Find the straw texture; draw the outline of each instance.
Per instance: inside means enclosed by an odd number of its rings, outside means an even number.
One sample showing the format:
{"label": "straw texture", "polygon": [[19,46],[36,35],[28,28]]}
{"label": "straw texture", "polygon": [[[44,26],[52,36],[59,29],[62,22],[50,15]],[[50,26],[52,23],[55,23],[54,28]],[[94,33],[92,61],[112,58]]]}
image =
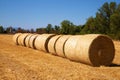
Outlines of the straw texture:
{"label": "straw texture", "polygon": [[48,52],[50,52],[51,54],[58,55],[56,53],[55,46],[57,41],[61,36],[62,35],[57,35],[55,36],[54,36],[49,40],[48,45]]}
{"label": "straw texture", "polygon": [[34,35],[32,34],[30,34],[26,37],[25,42],[26,47],[30,47],[29,40],[30,42],[30,38]]}
{"label": "straw texture", "polygon": [[23,46],[27,46],[25,44],[25,40],[29,34],[30,33],[24,33],[21,35],[20,36],[18,39],[18,43]]}
{"label": "straw texture", "polygon": [[114,45],[112,41],[108,36],[100,35],[96,35],[92,42],[91,43],[89,49],[89,58],[92,65],[95,66],[106,65],[106,66],[111,64],[114,58],[115,54],[115,50]]}
{"label": "straw texture", "polygon": [[31,48],[36,49],[35,44],[35,39],[37,38],[38,34],[34,34],[36,35],[31,36],[29,42],[30,49]]}
{"label": "straw texture", "polygon": [[[64,49],[65,53],[65,55],[68,59],[72,60],[76,60],[77,61],[76,55],[75,52],[76,52],[75,49],[76,51],[76,46],[78,41],[80,38],[80,36],[78,35],[74,36],[72,36],[66,41]],[[78,52],[78,54],[79,54],[79,53]]]}
{"label": "straw texture", "polygon": [[18,41],[18,37],[23,33],[17,33],[13,36],[13,40],[16,45],[19,45]]}
{"label": "straw texture", "polygon": [[18,37],[18,44],[21,45],[21,36],[24,34],[20,33],[22,34]]}
{"label": "straw texture", "polygon": [[[79,40],[77,42],[76,49],[72,55],[68,53],[68,50],[65,50],[65,53],[68,59],[69,58],[71,60],[79,61],[80,62],[94,66],[106,65],[104,66],[106,66],[111,64],[115,54],[115,50],[114,45],[112,41],[109,37],[102,35],[96,34],[93,34],[89,35],[79,36]],[[68,44],[67,42],[66,47]],[[72,49],[71,47],[69,50]],[[69,48],[68,46],[67,48]],[[69,43],[70,45],[70,42]],[[71,43],[72,45],[72,42]],[[75,57],[72,57],[73,56]]]}
{"label": "straw texture", "polygon": [[35,45],[36,49],[41,50],[47,52],[48,52],[48,43],[51,37],[55,36],[55,34],[43,34],[41,35],[40,35],[36,38],[35,43]]}
{"label": "straw texture", "polygon": [[58,56],[65,57],[64,48],[64,46],[66,42],[71,35],[64,35],[60,37],[57,41],[55,45],[55,49]]}

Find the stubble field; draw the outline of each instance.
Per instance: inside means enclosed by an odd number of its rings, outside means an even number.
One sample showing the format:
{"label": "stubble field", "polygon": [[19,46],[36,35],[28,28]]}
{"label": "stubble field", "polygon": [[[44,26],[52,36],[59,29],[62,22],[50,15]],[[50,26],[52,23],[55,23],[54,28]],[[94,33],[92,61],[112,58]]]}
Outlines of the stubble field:
{"label": "stubble field", "polygon": [[92,67],[92,66],[76,62],[71,61],[67,59],[52,55],[51,54],[40,51],[25,47],[15,45],[12,40],[13,35],[6,35],[2,34],[1,36],[0,34],[0,80],[120,80],[120,42],[118,41],[114,41],[116,51],[115,53],[115,57],[113,61],[114,65],[109,66],[107,67],[103,66],[99,67]]}

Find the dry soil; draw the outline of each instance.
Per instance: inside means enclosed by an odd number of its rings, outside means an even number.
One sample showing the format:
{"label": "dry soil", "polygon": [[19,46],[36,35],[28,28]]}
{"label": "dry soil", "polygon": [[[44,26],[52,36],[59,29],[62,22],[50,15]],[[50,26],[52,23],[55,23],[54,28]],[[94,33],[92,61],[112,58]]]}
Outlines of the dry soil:
{"label": "dry soil", "polygon": [[114,41],[116,51],[114,60],[113,61],[114,65],[109,66],[107,67],[103,66],[99,67],[93,67],[89,65],[83,64],[78,62],[74,62],[67,59],[52,55],[51,54],[29,48],[22,46],[16,46],[12,40],[12,36],[14,35],[6,35],[2,34],[1,36],[0,34],[0,80],[120,80],[120,42],[118,41]]}

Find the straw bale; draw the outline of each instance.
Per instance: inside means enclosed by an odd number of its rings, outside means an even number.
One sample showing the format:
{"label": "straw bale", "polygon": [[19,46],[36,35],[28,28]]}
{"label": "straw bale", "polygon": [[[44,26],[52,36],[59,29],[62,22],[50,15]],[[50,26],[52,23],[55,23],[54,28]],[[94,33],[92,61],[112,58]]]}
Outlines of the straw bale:
{"label": "straw bale", "polygon": [[29,34],[30,33],[24,33],[21,35],[20,36],[18,39],[18,43],[23,46],[27,46],[25,44],[25,40]]}
{"label": "straw bale", "polygon": [[36,38],[35,43],[35,45],[36,49],[46,51],[44,52],[48,52],[48,43],[51,37],[55,36],[55,34],[43,34],[41,35],[40,35]]}
{"label": "straw bale", "polygon": [[13,40],[16,45],[19,45],[18,41],[18,37],[23,33],[17,33],[13,36]]}
{"label": "straw bale", "polygon": [[[108,36],[97,34],[88,34],[90,35],[79,36],[79,40],[77,42],[76,48],[74,52],[74,58],[71,57],[71,53],[69,57],[69,55],[68,50],[65,50],[65,54],[67,55],[67,58],[70,58],[68,59],[77,61],[94,66],[98,66],[103,65],[107,66],[111,64],[113,60],[115,54],[115,50],[114,45],[112,41]],[[67,47],[68,42],[66,45]],[[71,49],[70,47],[69,51]],[[70,45],[70,42],[69,43]],[[72,45],[72,42],[71,43]]]}
{"label": "straw bale", "polygon": [[48,51],[52,54],[56,55],[55,45],[57,41],[61,36],[62,35],[57,35],[55,36],[54,36],[49,40],[48,45]]}
{"label": "straw bale", "polygon": [[58,56],[65,57],[64,48],[64,46],[66,42],[71,35],[64,35],[60,37],[57,41],[55,45],[55,49]]}
{"label": "straw bale", "polygon": [[38,34],[34,34],[34,35],[30,37],[29,43],[29,47],[35,49],[36,49],[35,46],[35,39],[37,38]]}
{"label": "straw bale", "polygon": [[65,53],[65,55],[68,59],[72,60],[76,60],[76,57],[75,52],[77,43],[80,37],[78,36],[80,35],[75,35],[77,36],[72,36],[66,41],[64,49]]}
{"label": "straw bale", "polygon": [[30,34],[26,37],[25,42],[26,47],[30,47],[29,40],[30,42],[30,38],[34,35],[32,34]]}

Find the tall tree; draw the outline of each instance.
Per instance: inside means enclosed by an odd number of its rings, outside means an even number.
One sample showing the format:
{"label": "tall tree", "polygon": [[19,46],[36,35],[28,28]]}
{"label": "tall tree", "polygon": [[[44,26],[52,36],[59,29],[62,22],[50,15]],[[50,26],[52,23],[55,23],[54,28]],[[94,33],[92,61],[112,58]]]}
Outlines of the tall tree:
{"label": "tall tree", "polygon": [[61,33],[64,34],[75,34],[75,27],[74,29],[75,25],[73,23],[68,20],[65,20],[61,22]]}
{"label": "tall tree", "polygon": [[36,33],[41,34],[46,33],[46,28],[37,28],[36,31]]}
{"label": "tall tree", "polygon": [[23,30],[20,26],[16,31],[16,32],[21,33],[23,32]]}
{"label": "tall tree", "polygon": [[9,33],[13,33],[13,27],[11,26],[9,27],[7,27],[6,32]]}
{"label": "tall tree", "polygon": [[113,38],[115,39],[119,39],[120,41],[120,11],[119,13],[113,14],[110,19],[111,20],[110,27],[111,33],[110,33]]}
{"label": "tall tree", "polygon": [[0,26],[0,33],[3,33],[4,31],[4,30],[3,26]]}
{"label": "tall tree", "polygon": [[32,33],[34,33],[35,32],[33,28],[29,31]]}
{"label": "tall tree", "polygon": [[95,18],[91,17],[89,18],[88,19],[85,26],[82,30],[81,33],[83,34],[88,33],[86,34],[94,33],[98,33],[98,31],[96,25]]}
{"label": "tall tree", "polygon": [[110,16],[114,14],[116,10],[117,5],[115,4],[117,3],[113,2],[110,3],[107,2],[103,4],[101,8],[100,8],[96,14],[96,24],[97,22],[96,26],[98,27],[99,32],[104,33],[102,34],[106,34],[110,33]]}
{"label": "tall tree", "polygon": [[56,25],[55,25],[54,29],[56,34],[59,34],[60,32],[60,27]]}
{"label": "tall tree", "polygon": [[75,26],[75,34],[80,34],[81,31],[83,27],[82,25],[77,25],[79,26]]}
{"label": "tall tree", "polygon": [[109,3],[107,2],[103,4],[97,12],[95,17],[90,17],[87,21],[84,28],[82,29],[81,33],[100,33],[109,35],[114,38],[116,39],[120,39],[120,4],[117,5],[115,2],[111,2]]}
{"label": "tall tree", "polygon": [[50,24],[48,24],[46,28],[46,32],[49,33],[53,32],[52,31],[52,25]]}

